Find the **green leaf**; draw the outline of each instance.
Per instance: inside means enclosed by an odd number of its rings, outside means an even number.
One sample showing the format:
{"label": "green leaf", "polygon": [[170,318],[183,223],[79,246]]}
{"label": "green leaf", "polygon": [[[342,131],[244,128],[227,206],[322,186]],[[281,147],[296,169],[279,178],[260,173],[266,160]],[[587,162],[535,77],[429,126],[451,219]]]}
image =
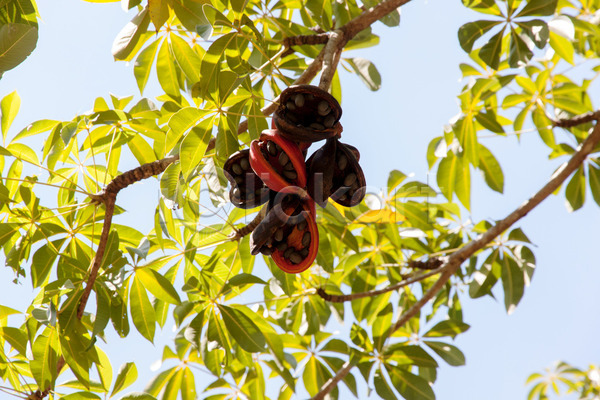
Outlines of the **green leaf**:
{"label": "green leaf", "polygon": [[303,373],[302,378],[304,385],[309,394],[313,397],[318,393],[321,388],[325,383],[331,377],[331,373],[329,371],[314,355],[310,355],[307,363],[305,364]]}
{"label": "green leaf", "polygon": [[120,391],[126,388],[132,384],[137,380],[138,374],[136,366],[133,362],[129,362],[122,365],[121,366],[118,372],[113,389],[111,393],[111,397]]}
{"label": "green leaf", "polygon": [[141,95],[143,91],[148,81],[154,60],[157,54],[159,42],[160,41],[156,40],[149,45],[140,52],[137,57],[134,66],[134,75]]}
{"label": "green leaf", "polygon": [[500,165],[492,153],[483,145],[479,144],[479,167],[482,171],[487,184],[491,189],[503,194],[504,180],[504,176]]}
{"label": "green leaf", "polygon": [[176,202],[179,194],[179,176],[181,172],[181,167],[180,163],[176,163],[168,166],[166,170],[163,173],[160,180],[160,187],[162,196],[171,201]]}
{"label": "green leaf", "polygon": [[166,94],[170,96],[178,102],[180,102],[180,92],[178,76],[178,72],[176,69],[176,63],[169,48],[168,40],[164,40],[161,45],[158,54],[156,67],[157,71],[157,75],[160,85]]}
{"label": "green leaf", "polygon": [[44,333],[38,336],[32,346],[33,360],[30,361],[30,370],[39,387],[53,387],[57,376],[57,370],[56,366],[58,361],[58,334],[55,329],[47,328]]}
{"label": "green leaf", "polygon": [[263,334],[253,321],[242,312],[235,308],[223,305],[218,305],[219,309],[226,327],[229,332],[243,349],[249,352],[259,352],[264,350],[266,342]]}
{"label": "green leaf", "polygon": [[559,56],[571,65],[575,65],[574,60],[574,50],[573,43],[568,39],[554,32],[550,32],[550,45]]}
{"label": "green leaf", "polygon": [[192,84],[198,81],[200,76],[200,71],[201,59],[185,40],[184,40],[178,35],[171,33],[169,36],[170,47],[178,66],[183,72],[186,77]]}
{"label": "green leaf", "polygon": [[452,366],[460,366],[465,365],[465,358],[463,353],[456,347],[450,344],[434,341],[423,341],[428,346],[445,361]]}
{"label": "green leaf", "polygon": [[4,71],[12,69],[21,63],[29,56],[36,46],[38,38],[38,29],[31,25],[19,23],[8,23],[0,26],[0,77]]}
{"label": "green leaf", "polygon": [[459,321],[448,319],[450,320],[445,320],[438,323],[433,327],[429,331],[422,336],[427,337],[440,337],[449,336],[454,339],[457,335],[466,331],[471,327],[467,324]]}
{"label": "green leaf", "polygon": [[472,118],[462,118],[457,121],[453,127],[453,130],[463,149],[463,157],[477,168],[479,160],[478,149],[478,143],[476,130],[474,122]]}
{"label": "green leaf", "polygon": [[504,299],[506,310],[509,315],[515,310],[524,293],[524,288],[525,284],[523,272],[515,260],[507,254],[504,254],[502,259],[500,260],[502,285],[504,290]]}
{"label": "green leaf", "polygon": [[147,6],[145,7],[118,33],[113,43],[111,51],[113,56],[116,60],[126,60],[130,55],[137,45],[142,35],[146,32],[150,22],[150,17]]}
{"label": "green leaf", "polygon": [[[63,396],[60,397],[60,400],[89,400],[87,399],[94,400],[101,400],[101,397],[93,393],[80,391]],[[88,1],[90,0],[85,0]]]}
{"label": "green leaf", "polygon": [[168,4],[167,0],[148,0],[148,7],[151,20],[157,32],[169,18],[169,11]]}
{"label": "green leaf", "polygon": [[202,9],[203,5],[210,2],[202,0],[201,1],[189,0],[172,0],[170,3],[177,17],[188,31],[195,32],[197,26],[207,24],[208,22],[204,16]]}
{"label": "green leaf", "polygon": [[600,206],[600,168],[596,168],[590,163],[588,164],[589,168],[588,170],[589,172],[589,183],[592,195],[596,203]]}
{"label": "green leaf", "polygon": [[28,339],[27,334],[23,331],[17,328],[11,327],[0,327],[0,337],[5,340],[16,350],[23,356],[27,356],[27,349]]}
{"label": "green leaf", "polygon": [[378,91],[381,87],[381,76],[375,66],[372,62],[363,58],[357,58],[347,58],[345,59],[363,82],[371,91]]}
{"label": "green leaf", "polygon": [[146,393],[140,392],[131,392],[121,397],[119,400],[156,400],[156,398]]}
{"label": "green leaf", "polygon": [[145,289],[144,284],[136,273],[131,283],[130,296],[130,313],[132,317],[134,325],[141,335],[151,342],[153,342],[156,324],[155,312],[149,299]]}
{"label": "green leaf", "polygon": [[1,130],[3,138],[6,139],[8,131],[11,125],[19,110],[21,101],[18,92],[14,91],[7,95],[2,99],[0,103],[1,121]]}
{"label": "green leaf", "polygon": [[196,126],[192,128],[184,138],[181,144],[180,150],[181,170],[184,176],[184,179],[187,180],[190,174],[201,162],[205,154],[209,142],[212,137],[213,122],[213,118],[206,118]]}
{"label": "green leaf", "polygon": [[545,21],[539,19],[535,19],[530,21],[518,22],[517,21],[517,25],[521,27],[523,31],[534,43],[539,49],[543,49],[546,45],[548,43],[550,31]]}
{"label": "green leaf", "polygon": [[499,68],[501,52],[502,52],[502,41],[504,33],[505,28],[501,28],[503,29],[493,36],[479,51],[479,57],[489,66],[496,71]]}
{"label": "green leaf", "polygon": [[388,346],[384,352],[386,363],[392,361],[400,365],[415,365],[420,367],[437,368],[438,364],[428,353],[419,346],[413,345],[406,345],[401,343]]}
{"label": "green leaf", "polygon": [[74,331],[69,335],[61,335],[60,339],[61,349],[64,357],[71,370],[81,384],[89,390],[90,385],[89,378],[89,371],[91,364],[85,349],[89,346],[89,343],[85,343],[83,338],[79,332]]}
{"label": "green leaf", "polygon": [[384,377],[382,369],[376,369],[373,379],[375,389],[378,395],[385,400],[398,400],[398,399],[392,388],[389,384]]}
{"label": "green leaf", "polygon": [[431,386],[426,380],[407,371],[402,368],[393,366],[386,364],[385,366],[395,389],[406,399],[417,400],[435,400],[435,395]]}
{"label": "green leaf", "polygon": [[531,16],[548,16],[553,15],[555,11],[557,6],[558,0],[527,0],[525,7],[514,17]]}
{"label": "green leaf", "polygon": [[226,48],[231,44],[234,43],[237,33],[231,32],[220,37],[212,43],[204,55],[201,65],[200,72],[200,79],[199,83],[200,89],[202,95],[211,97],[215,102],[218,97],[217,90],[218,79],[217,77],[220,70],[220,63],[225,53]]}
{"label": "green leaf", "polygon": [[150,268],[138,268],[136,271],[136,275],[148,291],[153,294],[156,298],[171,304],[179,305],[181,302],[179,295],[169,280],[168,280],[162,275],[156,271]]}
{"label": "green leaf", "polygon": [[463,25],[459,28],[458,32],[458,36],[459,42],[462,48],[465,52],[470,53],[476,40],[478,39],[495,26],[499,25],[501,21],[485,20],[477,20],[479,21],[470,22]]}
{"label": "green leaf", "polygon": [[36,288],[45,284],[49,276],[57,256],[56,246],[60,247],[62,240],[55,241],[41,247],[34,253],[31,268],[31,276],[33,287]]}
{"label": "green leaf", "polygon": [[515,30],[511,28],[510,38],[511,37],[509,52],[509,56],[508,60],[509,66],[513,68],[517,68],[526,65],[529,61],[533,55],[531,50],[528,45],[522,38]]}
{"label": "green leaf", "polygon": [[[469,286],[469,294],[471,298],[477,298],[489,294],[491,295],[491,289],[496,283],[500,274],[500,265],[497,263],[498,251],[494,250],[488,257],[485,262],[481,265],[480,269],[474,272],[472,281]],[[499,272],[496,274],[494,268]]]}
{"label": "green leaf", "polygon": [[583,167],[579,167],[573,175],[566,188],[565,193],[566,198],[567,202],[567,208],[569,212],[575,211],[581,208],[585,202],[586,182],[585,176],[584,172]]}

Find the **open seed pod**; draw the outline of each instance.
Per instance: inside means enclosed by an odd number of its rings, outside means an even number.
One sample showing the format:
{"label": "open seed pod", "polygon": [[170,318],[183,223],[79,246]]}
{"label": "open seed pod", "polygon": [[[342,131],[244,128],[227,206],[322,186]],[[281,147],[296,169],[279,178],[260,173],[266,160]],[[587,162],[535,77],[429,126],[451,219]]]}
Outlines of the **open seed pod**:
{"label": "open seed pod", "polygon": [[366,192],[366,181],[358,160],[360,156],[357,149],[352,146],[347,145],[338,141],[335,157],[335,161],[333,177],[333,192],[330,198],[343,206],[348,207],[352,207],[358,204],[364,199]]}
{"label": "open seed pod", "polygon": [[292,141],[287,139],[279,134],[278,130],[266,130],[261,133],[259,140],[252,141],[250,147],[250,164],[253,170],[270,189],[279,192],[288,192],[298,188],[302,188],[306,187],[306,168],[304,160],[304,156],[298,146]]}
{"label": "open seed pod", "polygon": [[271,256],[279,268],[288,273],[298,273],[307,269],[315,260],[318,250],[319,239],[314,202],[309,197],[301,198],[295,194],[280,193],[275,198],[274,202],[270,203],[270,208],[262,222],[253,231],[250,240],[252,254],[262,253]]}
{"label": "open seed pod", "polygon": [[329,197],[343,206],[350,207],[354,206],[361,202],[366,192],[366,184],[363,172],[358,162],[359,153],[357,149],[352,146],[342,143],[336,138],[331,138],[326,141],[325,145],[314,153],[307,162],[308,178],[308,193],[320,206],[325,207]]}
{"label": "open seed pod", "polygon": [[297,142],[313,142],[340,135],[342,127],[339,121],[342,114],[342,110],[337,100],[329,93],[315,86],[309,85],[298,85],[289,87],[282,92],[279,98],[279,105],[274,113],[273,122],[282,135]]}
{"label": "open seed pod", "polygon": [[229,193],[230,201],[237,207],[246,209],[256,207],[264,203],[268,200],[268,196],[269,190],[251,168],[249,157],[249,148],[238,152],[231,155],[224,165],[224,169],[225,175],[231,184],[231,188]]}

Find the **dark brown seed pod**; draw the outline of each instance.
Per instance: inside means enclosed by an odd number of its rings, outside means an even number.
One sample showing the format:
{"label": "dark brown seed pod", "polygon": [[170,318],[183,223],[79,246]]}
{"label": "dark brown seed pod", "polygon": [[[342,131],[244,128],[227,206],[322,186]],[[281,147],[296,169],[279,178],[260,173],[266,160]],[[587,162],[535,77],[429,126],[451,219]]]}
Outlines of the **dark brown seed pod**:
{"label": "dark brown seed pod", "polygon": [[357,155],[359,156],[358,150],[352,146],[341,143],[337,138],[329,138],[323,147],[316,151],[307,161],[308,179],[308,193],[320,206],[325,207],[329,197],[343,206],[350,207],[358,204],[364,198],[366,191],[366,184],[363,172],[358,162]]}
{"label": "dark brown seed pod", "polygon": [[315,86],[309,85],[297,85],[289,87],[282,92],[279,99],[279,105],[273,116],[273,122],[282,135],[296,142],[313,142],[340,135],[343,129],[339,121],[342,114],[342,110],[337,100],[329,93]]}
{"label": "dark brown seed pod", "polygon": [[338,141],[335,157],[331,199],[343,206],[350,207],[357,205],[364,199],[366,192],[366,181],[358,160],[360,156],[357,149],[352,146],[342,143]]}
{"label": "dark brown seed pod", "polygon": [[256,207],[264,203],[268,200],[268,196],[269,190],[250,167],[249,156],[249,148],[232,154],[225,163],[223,168],[226,176],[231,184],[231,188],[229,193],[230,201],[237,207],[246,209]]}

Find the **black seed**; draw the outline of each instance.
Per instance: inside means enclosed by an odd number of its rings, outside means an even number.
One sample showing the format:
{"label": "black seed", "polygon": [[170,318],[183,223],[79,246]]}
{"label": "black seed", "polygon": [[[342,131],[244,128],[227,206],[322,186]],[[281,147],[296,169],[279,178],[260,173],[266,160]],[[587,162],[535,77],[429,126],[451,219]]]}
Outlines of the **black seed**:
{"label": "black seed", "polygon": [[248,170],[250,166],[249,164],[249,160],[246,158],[242,158],[240,161],[240,165],[243,170]]}
{"label": "black seed", "polygon": [[286,103],[286,108],[291,111],[295,110],[296,108],[296,106],[294,102],[288,100]]}
{"label": "black seed", "polygon": [[331,110],[331,109],[329,105],[326,101],[322,101],[318,104],[317,109],[317,111],[320,116],[326,116]]}
{"label": "black seed", "polygon": [[254,193],[247,193],[246,195],[246,199],[248,202],[252,202],[255,198],[255,197]]}
{"label": "black seed", "polygon": [[306,219],[305,221],[304,219],[298,223],[297,228],[300,231],[302,231],[306,229],[307,225]]}
{"label": "black seed", "polygon": [[288,163],[289,159],[288,155],[284,152],[281,152],[278,158],[279,163],[281,166],[285,166]]}
{"label": "black seed", "polygon": [[297,107],[300,108],[304,106],[305,100],[304,96],[301,94],[297,94],[294,99],[294,102]]}
{"label": "black seed", "polygon": [[346,156],[342,154],[338,159],[337,163],[340,170],[344,170],[346,168],[348,160]]}
{"label": "black seed", "polygon": [[274,240],[279,242],[283,240],[284,233],[282,229],[278,229],[273,236]]}
{"label": "black seed", "polygon": [[288,112],[286,115],[287,119],[293,123],[295,124],[298,123],[298,118],[295,114]]}
{"label": "black seed", "polygon": [[347,175],[346,175],[344,179],[344,186],[350,186],[355,182],[357,178],[356,174],[352,173]]}
{"label": "black seed", "polygon": [[335,118],[333,114],[331,114],[325,118],[323,123],[325,127],[330,128],[335,124]]}
{"label": "black seed", "polygon": [[306,231],[303,236],[302,239],[302,245],[305,249],[310,244],[311,240],[311,236],[310,232]]}
{"label": "black seed", "polygon": [[295,249],[292,247],[290,247],[286,249],[283,255],[285,257],[283,258],[289,259],[292,254],[293,254]]}
{"label": "black seed", "polygon": [[237,175],[240,175],[244,172],[239,164],[233,164],[232,167],[231,167],[233,172]]}
{"label": "black seed", "polygon": [[294,170],[294,166],[293,165],[289,160],[288,163],[284,165],[284,170],[290,171]]}
{"label": "black seed", "polygon": [[266,146],[267,148],[268,153],[273,156],[277,154],[277,149],[275,143],[271,141],[268,141]]}
{"label": "black seed", "polygon": [[305,248],[300,251],[300,255],[304,258],[306,258],[308,256],[309,250],[308,248]]}
{"label": "black seed", "polygon": [[235,181],[238,185],[243,183],[243,181],[244,181],[242,176],[236,176],[234,179]]}
{"label": "black seed", "polygon": [[297,173],[293,170],[284,170],[283,173],[284,176],[289,179],[292,180],[297,178]]}
{"label": "black seed", "polygon": [[260,250],[260,252],[264,255],[268,256],[272,255],[273,251],[273,248],[271,247],[263,246]]}
{"label": "black seed", "polygon": [[324,130],[325,128],[322,124],[316,123],[314,122],[310,124],[309,127],[316,130]]}
{"label": "black seed", "polygon": [[237,187],[232,190],[232,194],[233,198],[240,198],[241,193],[239,187],[238,189]]}
{"label": "black seed", "polygon": [[301,261],[302,263],[303,258],[299,253],[295,252],[292,252],[289,257],[290,261],[294,264],[299,264]]}
{"label": "black seed", "polygon": [[280,243],[276,245],[277,250],[280,250],[278,251],[283,252],[288,248],[287,243],[283,242],[280,242]]}

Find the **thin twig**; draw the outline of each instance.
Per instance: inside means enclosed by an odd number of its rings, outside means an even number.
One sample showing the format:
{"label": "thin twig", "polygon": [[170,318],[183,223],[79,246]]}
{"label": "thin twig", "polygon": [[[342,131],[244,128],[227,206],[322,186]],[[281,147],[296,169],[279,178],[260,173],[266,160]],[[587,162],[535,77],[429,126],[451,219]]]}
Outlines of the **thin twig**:
{"label": "thin twig", "polygon": [[258,213],[252,221],[248,224],[239,229],[235,229],[233,233],[228,238],[233,241],[238,240],[251,233],[262,221],[266,215],[267,205],[265,205]]}
{"label": "thin twig", "polygon": [[286,50],[282,54],[282,58],[294,52],[292,48],[293,46],[310,45],[315,45],[326,44],[329,39],[329,35],[326,33],[319,33],[312,35],[301,35],[283,38],[283,45]]}
{"label": "thin twig", "polygon": [[372,297],[389,292],[394,291],[411,284],[425,279],[441,272],[444,268],[440,267],[432,271],[409,278],[397,283],[378,290],[375,290],[364,292],[355,293],[347,295],[335,295],[327,293],[324,289],[320,288],[317,289],[317,294],[326,301],[339,303],[367,297]]}
{"label": "thin twig", "polygon": [[566,119],[552,120],[553,127],[558,127],[567,128],[572,127],[589,122],[596,120],[600,120],[600,110],[596,110],[598,111],[591,112],[570,118]]}

